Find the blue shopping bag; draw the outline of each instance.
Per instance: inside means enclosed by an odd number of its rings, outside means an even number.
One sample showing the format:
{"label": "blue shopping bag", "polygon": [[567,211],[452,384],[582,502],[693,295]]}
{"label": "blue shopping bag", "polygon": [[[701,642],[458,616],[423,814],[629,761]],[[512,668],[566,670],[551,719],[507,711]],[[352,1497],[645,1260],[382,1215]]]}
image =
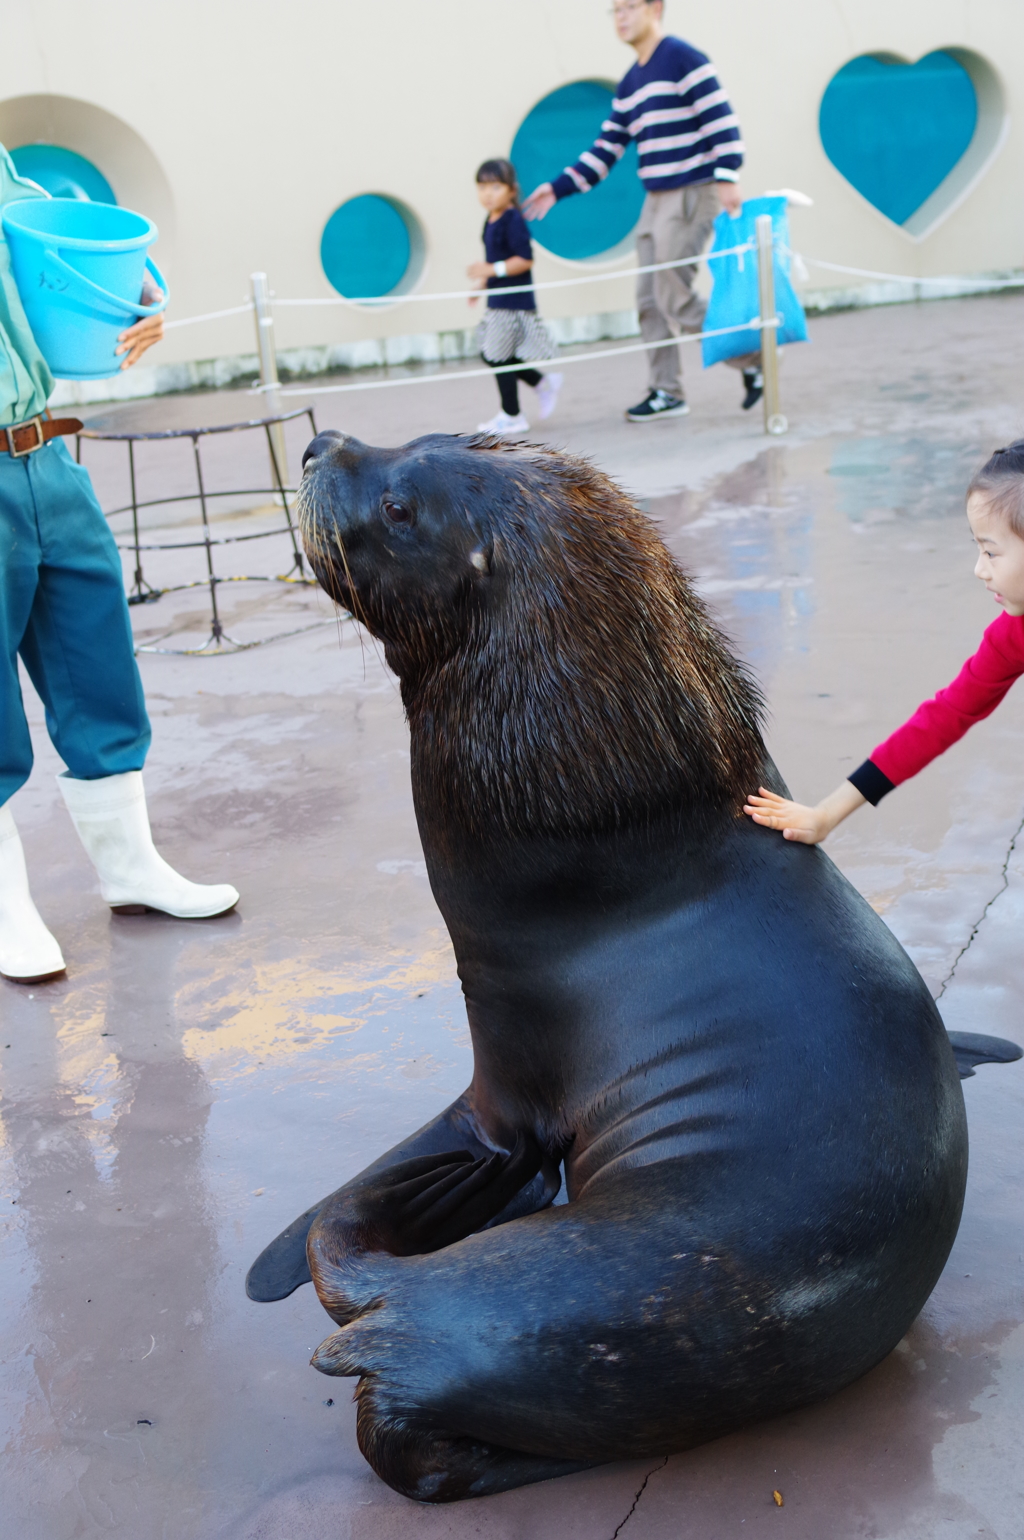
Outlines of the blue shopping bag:
{"label": "blue shopping bag", "polygon": [[[774,196],[746,200],[735,219],[724,210],[715,220],[713,244],[709,253],[709,268],[712,278],[712,291],[704,323],[705,332],[739,325],[759,317],[758,273],[755,220],[766,213],[772,217],[774,245],[774,270],[776,309],[781,321],[776,334],[779,344],[808,340],[805,315],[789,278],[789,238],[786,197]],[[761,344],[759,327],[751,327],[721,336],[704,338],[702,345],[704,367],[744,354],[757,351]],[[751,250],[715,259],[714,253],[749,243]]]}

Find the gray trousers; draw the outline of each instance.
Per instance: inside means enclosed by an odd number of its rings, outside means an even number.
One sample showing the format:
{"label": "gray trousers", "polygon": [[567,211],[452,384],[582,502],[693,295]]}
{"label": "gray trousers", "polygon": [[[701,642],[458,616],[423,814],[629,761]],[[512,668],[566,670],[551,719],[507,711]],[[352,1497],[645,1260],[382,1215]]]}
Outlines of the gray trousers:
{"label": "gray trousers", "polygon": [[[646,194],[637,233],[637,265],[644,267],[700,254],[711,238],[714,221],[722,208],[713,182]],[[707,303],[693,291],[696,264],[639,275],[637,282],[637,302],[642,339],[652,342],[701,331]],[[676,398],[683,398],[680,347],[665,346],[649,352],[649,389],[659,389]],[[760,366],[760,355],[757,351],[727,360],[731,367],[741,369]]]}

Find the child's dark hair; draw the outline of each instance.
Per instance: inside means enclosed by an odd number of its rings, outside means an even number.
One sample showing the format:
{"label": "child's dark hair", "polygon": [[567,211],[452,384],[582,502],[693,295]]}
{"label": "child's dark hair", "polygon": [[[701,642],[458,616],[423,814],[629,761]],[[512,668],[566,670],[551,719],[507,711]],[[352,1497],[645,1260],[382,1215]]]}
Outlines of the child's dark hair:
{"label": "child's dark hair", "polygon": [[519,203],[520,193],[517,174],[514,166],[509,160],[501,158],[492,158],[484,161],[477,170],[475,179],[477,183],[495,182],[507,186],[513,191],[515,202]]}
{"label": "child's dark hair", "polygon": [[982,495],[996,513],[1005,518],[1014,534],[1024,539],[1024,439],[1019,439],[1008,446],[995,451],[973,478],[967,490],[967,499],[976,494]]}

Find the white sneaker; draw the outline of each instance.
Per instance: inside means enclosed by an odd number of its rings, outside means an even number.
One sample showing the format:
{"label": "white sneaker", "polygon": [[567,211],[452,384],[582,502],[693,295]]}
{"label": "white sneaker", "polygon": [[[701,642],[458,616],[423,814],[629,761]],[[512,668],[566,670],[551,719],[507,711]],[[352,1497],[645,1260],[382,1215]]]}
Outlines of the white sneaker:
{"label": "white sneaker", "polygon": [[58,785],[83,845],[98,872],[102,897],[117,913],[143,913],[147,908],[181,918],[208,918],[226,913],[238,903],[239,894],[230,884],[198,885],[179,875],[156,851],[151,834],[141,772],[130,772],[89,781],[58,775]]}
{"label": "white sneaker", "polygon": [[478,424],[477,432],[488,433],[498,436],[509,436],[529,431],[530,424],[522,413],[515,417],[510,416],[501,410],[490,421]]}
{"label": "white sneaker", "polygon": [[564,377],[561,373],[543,374],[541,381],[535,388],[535,393],[538,405],[538,419],[543,421],[549,418],[555,409]]}
{"label": "white sneaker", "polygon": [[57,977],[66,971],[59,945],[38,914],[30,894],[22,845],[9,806],[0,808],[0,974],[15,982],[30,984]]}

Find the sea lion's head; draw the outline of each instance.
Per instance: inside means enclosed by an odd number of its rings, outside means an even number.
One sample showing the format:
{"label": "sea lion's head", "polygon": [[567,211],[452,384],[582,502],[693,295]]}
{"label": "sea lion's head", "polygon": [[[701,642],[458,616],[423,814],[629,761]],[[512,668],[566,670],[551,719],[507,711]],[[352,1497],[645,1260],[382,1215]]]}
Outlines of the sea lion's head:
{"label": "sea lion's head", "polygon": [[507,443],[492,438],[431,435],[394,449],[374,448],[333,430],[319,434],[306,450],[299,505],[305,547],[321,586],[383,642],[387,661],[399,676],[412,733],[414,775],[460,818],[484,825],[556,830],[648,819],[673,804],[736,810],[764,767],[759,694],[649,520],[614,482],[583,460],[539,446]]}
{"label": "sea lion's head", "polygon": [[494,533],[489,512],[500,491],[488,456],[473,451],[472,441],[435,434],[394,449],[374,448],[333,429],[319,434],[305,450],[299,504],[305,546],[318,581],[327,592],[397,654],[394,663],[414,643],[421,664],[429,653],[437,660],[459,644],[471,616],[485,598],[484,586],[492,574]]}

